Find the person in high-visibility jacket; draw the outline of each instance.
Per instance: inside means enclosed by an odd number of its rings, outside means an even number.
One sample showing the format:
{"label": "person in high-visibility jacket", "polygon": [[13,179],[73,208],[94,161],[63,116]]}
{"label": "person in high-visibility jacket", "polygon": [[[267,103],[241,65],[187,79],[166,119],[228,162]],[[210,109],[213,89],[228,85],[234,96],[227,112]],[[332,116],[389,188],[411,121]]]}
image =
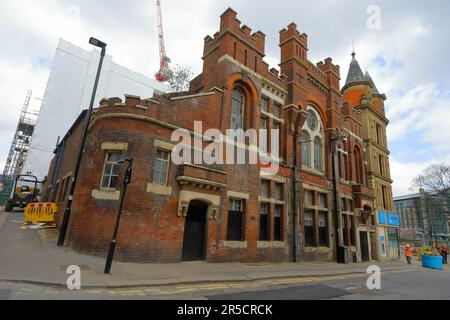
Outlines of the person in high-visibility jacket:
{"label": "person in high-visibility jacket", "polygon": [[413,248],[408,244],[407,244],[404,250],[405,250],[405,254],[407,261],[408,265],[411,265],[411,261],[413,254]]}

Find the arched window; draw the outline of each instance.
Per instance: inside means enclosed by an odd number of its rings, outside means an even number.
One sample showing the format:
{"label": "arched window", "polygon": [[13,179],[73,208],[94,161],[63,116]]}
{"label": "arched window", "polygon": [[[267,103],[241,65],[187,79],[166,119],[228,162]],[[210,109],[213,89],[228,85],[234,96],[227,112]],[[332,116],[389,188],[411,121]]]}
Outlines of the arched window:
{"label": "arched window", "polygon": [[311,157],[311,147],[310,149],[311,142],[311,138],[309,134],[306,130],[303,130],[301,138],[302,150],[302,165],[308,167],[312,166],[311,165],[310,161]]}
{"label": "arched window", "polygon": [[318,171],[322,171],[323,165],[323,145],[322,141],[320,137],[316,136],[314,140],[314,169]]}
{"label": "arched window", "polygon": [[361,185],[364,184],[363,173],[363,168],[362,157],[361,152],[359,148],[355,146],[354,148],[354,152],[355,164],[356,183],[361,184]]}
{"label": "arched window", "polygon": [[244,106],[245,100],[244,95],[242,91],[239,87],[235,87],[233,91],[232,101],[231,120],[230,129],[243,129],[244,125]]}
{"label": "arched window", "polygon": [[303,127],[302,138],[301,137],[302,149],[302,164],[304,168],[311,169],[315,171],[324,172],[324,139],[323,126],[321,118],[316,110],[312,106],[308,106],[308,116]]}

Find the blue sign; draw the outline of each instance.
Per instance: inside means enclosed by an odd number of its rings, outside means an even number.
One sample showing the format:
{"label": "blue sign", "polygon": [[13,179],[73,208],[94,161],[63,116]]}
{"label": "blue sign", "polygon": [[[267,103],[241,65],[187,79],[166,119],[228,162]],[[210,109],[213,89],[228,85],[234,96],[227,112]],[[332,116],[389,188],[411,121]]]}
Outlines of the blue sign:
{"label": "blue sign", "polygon": [[388,223],[387,214],[387,213],[381,210],[379,210],[378,213],[378,221],[380,225],[386,225]]}
{"label": "blue sign", "polygon": [[388,216],[388,225],[393,226],[401,227],[400,226],[400,222],[399,215],[394,213],[389,213]]}

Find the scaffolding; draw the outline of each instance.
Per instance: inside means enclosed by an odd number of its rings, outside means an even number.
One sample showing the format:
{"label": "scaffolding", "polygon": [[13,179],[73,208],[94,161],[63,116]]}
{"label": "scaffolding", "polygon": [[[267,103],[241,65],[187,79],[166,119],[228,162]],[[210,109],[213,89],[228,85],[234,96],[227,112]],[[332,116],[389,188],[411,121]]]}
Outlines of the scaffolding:
{"label": "scaffolding", "polygon": [[35,128],[36,122],[36,118],[31,116],[35,115],[28,111],[29,106],[32,94],[32,90],[29,90],[26,97],[20,116],[19,122],[13,139],[8,157],[3,171],[2,180],[14,180],[21,172],[29,151],[32,136]]}

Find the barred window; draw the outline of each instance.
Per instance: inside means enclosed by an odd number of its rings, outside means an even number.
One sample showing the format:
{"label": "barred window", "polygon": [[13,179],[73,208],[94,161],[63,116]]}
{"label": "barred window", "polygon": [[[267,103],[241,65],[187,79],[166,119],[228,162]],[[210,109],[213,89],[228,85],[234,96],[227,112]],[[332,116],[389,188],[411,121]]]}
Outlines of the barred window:
{"label": "barred window", "polygon": [[268,220],[269,208],[269,204],[261,204],[260,209],[260,225],[259,240],[262,241],[267,241],[269,240],[268,233]]}
{"label": "barred window", "polygon": [[283,240],[282,233],[283,209],[283,206],[279,205],[277,205],[276,207],[275,205],[274,218],[274,240],[277,241],[281,241]]}
{"label": "barred window", "polygon": [[116,153],[109,152],[106,157],[102,178],[102,182],[101,187],[104,188],[109,188],[113,189],[118,187],[118,178],[120,170],[120,165],[116,163],[119,161],[121,156],[120,153]]}
{"label": "barred window", "polygon": [[157,156],[155,162],[154,170],[153,175],[153,183],[163,185],[167,185],[168,181],[169,170],[170,164],[170,153],[167,151],[158,149],[157,152]]}
{"label": "barred window", "polygon": [[305,246],[308,247],[313,247],[314,245],[314,222],[313,220],[314,212],[306,209],[304,217],[305,235]]}
{"label": "barred window", "polygon": [[244,213],[244,201],[239,199],[230,199],[229,205],[228,216],[228,224],[227,241],[243,241],[244,239],[243,225]]}
{"label": "barred window", "polygon": [[323,212],[321,213],[319,213],[319,245],[325,247],[329,246],[328,231],[328,224],[327,213]]}

